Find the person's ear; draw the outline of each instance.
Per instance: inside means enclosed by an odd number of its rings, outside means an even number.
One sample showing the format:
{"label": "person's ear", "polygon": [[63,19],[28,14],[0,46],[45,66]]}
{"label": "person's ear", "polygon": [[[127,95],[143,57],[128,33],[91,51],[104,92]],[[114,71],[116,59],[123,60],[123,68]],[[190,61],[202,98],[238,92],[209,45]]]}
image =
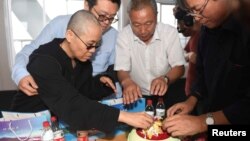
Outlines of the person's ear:
{"label": "person's ear", "polygon": [[74,33],[69,29],[68,29],[65,34],[65,38],[66,38],[68,42],[71,42],[73,37],[74,37]]}
{"label": "person's ear", "polygon": [[84,9],[89,11],[89,5],[87,0],[85,0],[84,3]]}

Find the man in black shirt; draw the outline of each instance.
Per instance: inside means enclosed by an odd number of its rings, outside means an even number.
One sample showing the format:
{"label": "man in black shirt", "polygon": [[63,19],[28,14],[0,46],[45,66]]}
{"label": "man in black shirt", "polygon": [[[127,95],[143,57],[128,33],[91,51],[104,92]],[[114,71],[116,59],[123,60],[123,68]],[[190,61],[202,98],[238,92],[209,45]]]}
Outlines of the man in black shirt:
{"label": "man in black shirt", "polygon": [[100,24],[94,16],[85,10],[81,10],[72,15],[67,28],[65,39],[54,39],[53,41],[43,45],[33,52],[27,65],[27,69],[39,86],[38,91],[38,95],[30,97],[24,94],[20,91],[15,97],[12,106],[12,110],[22,112],[35,112],[48,109],[68,124],[74,130],[88,130],[94,128],[98,130],[109,132],[113,130],[118,124],[118,122],[123,122],[136,127],[143,128],[147,128],[152,124],[153,120],[150,116],[145,113],[129,113],[101,104],[96,101],[116,91],[115,87],[111,79],[103,73],[92,78],[92,66],[89,60],[97,47],[102,33]]}
{"label": "man in black shirt", "polygon": [[[186,7],[190,15],[194,16],[196,21],[200,22],[203,26],[201,30],[201,35],[198,46],[197,67],[197,79],[193,87],[191,95],[185,102],[176,104],[167,111],[169,117],[164,121],[164,128],[174,136],[183,136],[192,135],[207,131],[207,125],[216,124],[250,124],[250,65],[250,33],[246,25],[245,19],[247,18],[239,16],[239,12],[245,9],[241,9],[244,4],[249,9],[250,5],[248,0],[199,0],[177,0],[178,4]],[[194,109],[196,104],[199,109],[200,116],[186,115]]]}

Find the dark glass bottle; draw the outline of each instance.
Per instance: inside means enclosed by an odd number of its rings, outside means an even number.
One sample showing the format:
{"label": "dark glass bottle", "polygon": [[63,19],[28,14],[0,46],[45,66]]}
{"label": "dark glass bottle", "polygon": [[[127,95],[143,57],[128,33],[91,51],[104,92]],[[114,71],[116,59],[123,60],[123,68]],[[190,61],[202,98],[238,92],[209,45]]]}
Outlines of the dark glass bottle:
{"label": "dark glass bottle", "polygon": [[164,103],[163,98],[160,97],[158,100],[156,107],[156,117],[160,119],[164,119],[166,114],[165,112],[166,112],[165,108],[165,104]]}
{"label": "dark glass bottle", "polygon": [[59,127],[59,123],[56,117],[54,116],[52,116],[51,119],[51,126],[54,136],[54,141],[65,141],[64,137],[64,133],[62,129]]}
{"label": "dark glass bottle", "polygon": [[154,117],[154,108],[152,104],[152,100],[150,99],[148,99],[147,102],[146,109],[145,107],[145,112],[153,117]]}

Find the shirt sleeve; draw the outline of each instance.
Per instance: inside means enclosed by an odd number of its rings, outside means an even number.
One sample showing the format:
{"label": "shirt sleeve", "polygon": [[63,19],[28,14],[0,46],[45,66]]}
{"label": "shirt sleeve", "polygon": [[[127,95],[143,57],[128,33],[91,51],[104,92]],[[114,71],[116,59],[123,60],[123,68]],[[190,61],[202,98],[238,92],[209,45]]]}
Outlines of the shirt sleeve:
{"label": "shirt sleeve", "polygon": [[115,56],[116,46],[115,48],[117,41],[117,36],[118,32],[116,30],[113,32],[114,36],[114,40],[112,46],[113,47],[111,53],[109,60],[109,66],[112,65],[114,65],[115,61]]}
{"label": "shirt sleeve", "polygon": [[70,17],[71,16],[59,16],[54,19],[48,24],[45,27],[36,39],[31,42],[31,43],[27,45],[18,53],[17,54],[15,58],[15,63],[12,69],[12,78],[14,82],[18,85],[21,79],[26,76],[29,75],[30,75],[26,68],[27,65],[29,60],[29,55],[36,49],[41,45],[46,43],[50,41],[55,38],[61,38],[65,37],[65,33],[67,24]]}
{"label": "shirt sleeve", "polygon": [[[202,46],[202,38],[204,38],[204,36],[201,36],[199,41],[198,42],[197,51],[196,72],[196,78],[192,86],[191,87],[191,95],[196,97],[197,99],[201,99],[202,97],[202,95],[207,95],[206,91],[207,91],[205,83],[204,73],[203,60],[202,56],[204,56],[204,53],[202,51],[202,47],[204,50],[204,46]],[[201,35],[203,35],[202,33]]]}
{"label": "shirt sleeve", "polygon": [[[94,100],[100,100],[114,93],[112,88],[108,87],[100,81],[100,78],[103,76],[109,77],[113,82],[115,84],[113,76],[107,72],[103,73],[102,73],[95,76],[89,75],[88,79],[88,83],[84,83],[79,90],[82,94]],[[86,73],[85,76],[81,76],[84,77],[86,77]]]}
{"label": "shirt sleeve", "polygon": [[242,99],[237,101],[233,104],[223,109],[223,112],[231,124],[250,124],[250,106],[250,89],[248,89],[248,91],[247,96]]}
{"label": "shirt sleeve", "polygon": [[167,51],[169,63],[172,68],[177,66],[181,66],[185,64],[184,51],[181,45],[179,37],[176,29],[174,28],[170,28],[171,30],[170,29],[167,36],[169,37],[168,40],[169,43],[168,43],[170,47],[166,49],[168,50]]}
{"label": "shirt sleeve", "polygon": [[77,89],[76,89],[62,76],[61,69],[60,65],[54,58],[46,56],[40,56],[32,59],[27,67],[29,72],[33,76],[39,87],[38,89],[39,95],[43,102],[48,106],[51,111],[64,121],[69,124],[70,128],[74,130],[88,130],[94,128],[101,131],[110,132],[118,125],[119,110],[99,103],[97,101],[91,100],[87,97],[79,93]]}

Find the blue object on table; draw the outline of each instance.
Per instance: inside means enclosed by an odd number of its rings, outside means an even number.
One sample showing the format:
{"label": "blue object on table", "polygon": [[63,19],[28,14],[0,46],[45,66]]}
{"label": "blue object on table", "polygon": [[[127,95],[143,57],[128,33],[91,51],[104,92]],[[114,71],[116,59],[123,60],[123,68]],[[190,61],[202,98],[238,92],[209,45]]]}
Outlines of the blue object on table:
{"label": "blue object on table", "polygon": [[112,98],[108,99],[105,99],[99,102],[103,103],[101,104],[106,104],[106,105],[114,107],[124,111],[133,112],[141,112],[145,110],[145,98],[141,98],[135,102],[131,104],[125,105],[123,103],[123,99],[121,98]]}

